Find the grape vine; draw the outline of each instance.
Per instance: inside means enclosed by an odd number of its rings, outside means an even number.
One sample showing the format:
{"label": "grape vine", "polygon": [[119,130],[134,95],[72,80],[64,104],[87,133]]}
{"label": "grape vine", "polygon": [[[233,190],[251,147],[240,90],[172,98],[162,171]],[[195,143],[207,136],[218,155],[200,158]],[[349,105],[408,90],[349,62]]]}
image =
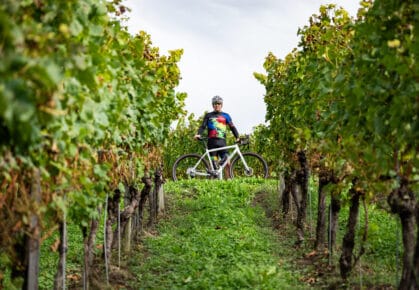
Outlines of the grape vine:
{"label": "grape vine", "polygon": [[[183,50],[170,50],[168,55],[161,55],[158,48],[152,45],[151,37],[145,31],[131,36],[123,24],[123,13],[128,10],[117,0],[109,2],[100,0],[54,1],[17,1],[5,0],[0,5],[0,56],[1,60],[0,75],[0,224],[1,273],[8,267],[14,268],[12,275],[21,276],[25,261],[16,254],[16,248],[23,247],[25,238],[35,233],[30,221],[33,216],[39,220],[41,229],[56,228],[65,212],[82,227],[87,227],[92,218],[97,218],[97,209],[104,201],[106,194],[123,188],[122,184],[136,182],[129,179],[124,168],[129,164],[135,168],[137,175],[141,175],[150,165],[147,161],[147,154],[166,141],[172,123],[182,113],[186,94],[174,91],[180,79],[178,64]],[[35,172],[40,172],[40,184],[41,200],[33,199],[33,186],[36,182]],[[99,159],[100,152],[105,152],[108,158]],[[49,231],[42,231],[42,235],[48,235]]]}
{"label": "grape vine", "polygon": [[[401,290],[415,287],[414,250],[417,235],[411,230],[417,214],[418,117],[418,71],[415,63],[418,50],[415,36],[418,6],[412,1],[377,1],[362,1],[356,20],[349,17],[346,11],[333,5],[321,6],[319,14],[311,16],[309,25],[299,30],[300,40],[299,46],[282,60],[270,53],[266,58],[264,65],[267,75],[255,73],[255,77],[266,87],[267,119],[270,123],[268,134],[271,143],[277,145],[272,153],[279,160],[278,165],[287,184],[295,184],[304,190],[304,185],[301,180],[307,172],[302,156],[307,156],[311,172],[320,178],[319,201],[323,199],[325,185],[332,184],[331,197],[334,204],[346,199],[352,203],[351,208],[357,211],[360,198],[368,202],[378,199],[387,198],[392,211],[400,216],[403,227],[404,247],[403,270],[400,286]],[[357,259],[352,260],[353,224],[348,224],[348,231],[345,237],[340,262],[341,276],[346,279]],[[283,198],[295,193],[292,186],[286,185]],[[297,208],[304,218],[304,193]],[[324,220],[324,205],[319,203],[319,220]],[[352,187],[348,196],[339,195],[343,189]],[[325,240],[320,236],[324,231],[318,231],[317,239]],[[285,200],[282,205],[290,204]]]}

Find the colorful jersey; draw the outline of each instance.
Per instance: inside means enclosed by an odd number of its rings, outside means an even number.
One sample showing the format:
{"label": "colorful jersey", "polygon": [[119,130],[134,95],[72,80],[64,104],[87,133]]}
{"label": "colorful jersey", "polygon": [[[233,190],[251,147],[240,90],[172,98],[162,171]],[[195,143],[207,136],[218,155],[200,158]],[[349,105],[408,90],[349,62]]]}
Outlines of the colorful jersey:
{"label": "colorful jersey", "polygon": [[199,128],[198,133],[201,136],[206,127],[208,130],[208,138],[215,138],[226,139],[227,127],[231,130],[236,139],[239,137],[239,134],[231,119],[230,115],[224,112],[218,112],[212,111],[214,112],[207,113],[204,118],[203,122]]}

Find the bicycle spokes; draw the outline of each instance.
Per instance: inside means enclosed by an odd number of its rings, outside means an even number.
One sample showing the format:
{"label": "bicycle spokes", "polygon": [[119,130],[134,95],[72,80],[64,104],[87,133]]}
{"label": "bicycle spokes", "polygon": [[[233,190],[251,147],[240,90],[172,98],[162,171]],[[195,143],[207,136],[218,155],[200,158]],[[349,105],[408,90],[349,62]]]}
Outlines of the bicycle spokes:
{"label": "bicycle spokes", "polygon": [[[268,175],[268,167],[265,160],[259,155],[255,153],[248,152],[242,154],[243,160],[239,155],[232,161],[231,168],[231,177],[253,177],[266,178]],[[244,164],[243,159],[245,162]]]}
{"label": "bicycle spokes", "polygon": [[[223,179],[223,169],[227,168],[226,176],[230,178],[239,177],[253,177],[268,178],[268,167],[266,161],[258,154],[251,152],[241,153],[238,144],[211,149],[207,149],[203,155],[195,154],[186,154],[178,158],[175,162],[172,169],[172,174],[173,180],[189,179],[196,178],[212,178]],[[230,157],[228,159],[229,164],[225,164],[226,160],[222,160],[219,163],[215,161],[213,167],[210,155],[212,154],[221,150],[229,151]]]}
{"label": "bicycle spokes", "polygon": [[172,171],[172,176],[173,180],[193,179],[196,178],[204,178],[204,179],[209,177],[209,167],[205,159],[200,161],[201,157],[197,154],[188,154],[182,156],[175,161]]}

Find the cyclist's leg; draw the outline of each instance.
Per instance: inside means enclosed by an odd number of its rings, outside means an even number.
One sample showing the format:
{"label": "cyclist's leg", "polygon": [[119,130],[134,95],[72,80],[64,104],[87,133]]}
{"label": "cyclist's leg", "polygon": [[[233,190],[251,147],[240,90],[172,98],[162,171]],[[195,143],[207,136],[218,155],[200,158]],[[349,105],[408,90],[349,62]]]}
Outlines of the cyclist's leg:
{"label": "cyclist's leg", "polygon": [[[210,156],[213,167],[216,171],[218,168],[218,152],[216,151],[214,152],[210,152]],[[207,145],[208,149],[214,149],[219,147],[217,144],[217,139],[215,138],[209,138],[208,141]]]}
{"label": "cyclist's leg", "polygon": [[228,161],[226,161],[228,157],[228,153],[224,150],[221,151],[223,151],[220,155],[221,164],[224,164],[224,162],[227,162],[224,169],[225,173],[226,179],[230,179],[231,178],[230,173],[230,162]]}
{"label": "cyclist's leg", "polygon": [[[214,153],[216,153],[217,154],[220,161],[219,162],[220,165],[224,165],[223,164],[228,157],[228,153],[227,150],[221,150]],[[214,148],[218,148],[227,146],[226,141],[225,139],[215,139],[214,144]],[[229,163],[225,165],[224,172],[226,179],[230,179],[231,178],[230,173],[230,165]]]}
{"label": "cyclist's leg", "polygon": [[[210,155],[213,167],[215,170],[218,169],[218,156],[217,152],[211,152]],[[214,148],[209,148],[212,149]]]}

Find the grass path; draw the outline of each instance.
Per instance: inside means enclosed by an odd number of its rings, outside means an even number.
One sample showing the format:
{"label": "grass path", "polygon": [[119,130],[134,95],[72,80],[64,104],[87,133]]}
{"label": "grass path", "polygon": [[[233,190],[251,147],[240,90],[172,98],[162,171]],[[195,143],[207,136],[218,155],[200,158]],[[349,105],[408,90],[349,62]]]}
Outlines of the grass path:
{"label": "grass path", "polygon": [[[348,214],[348,204],[344,205],[340,212],[336,249],[330,257],[326,251],[313,252],[313,245],[315,220],[308,215],[306,241],[299,247],[295,246],[295,228],[293,221],[296,215],[292,210],[284,219],[279,213],[279,202],[276,182],[271,180],[249,180],[169,182],[165,184],[166,201],[166,213],[160,217],[156,228],[142,234],[140,243],[133,243],[130,252],[122,251],[121,265],[116,251],[109,269],[109,286],[106,279],[104,262],[101,255],[103,247],[103,220],[101,220],[96,243],[96,258],[91,275],[91,289],[316,289],[396,289],[401,267],[400,254],[402,250],[398,237],[400,229],[397,218],[388,214],[383,207],[372,203],[368,208],[368,235],[367,250],[348,280],[343,282],[339,274],[340,243],[345,232]],[[83,239],[78,221],[70,221],[68,225],[68,250],[66,260],[67,289],[82,289]],[[57,231],[42,244],[39,281],[39,289],[52,289],[59,253],[53,249],[59,240]],[[362,237],[365,218],[361,211],[357,237]],[[310,204],[313,212],[317,205],[314,199]],[[314,183],[310,191],[314,193],[317,188]],[[359,240],[355,253],[359,252]],[[5,287],[12,289],[22,288]]]}
{"label": "grass path", "polygon": [[143,247],[131,261],[131,270],[136,276],[136,284],[133,288],[150,289],[301,289],[303,285],[285,260],[277,241],[278,233],[274,232],[270,221],[262,208],[254,203],[256,191],[263,192],[266,186],[256,181],[247,183],[232,181],[212,181],[202,182],[168,183],[165,188],[168,199],[166,216],[159,221],[157,232],[144,239]]}

